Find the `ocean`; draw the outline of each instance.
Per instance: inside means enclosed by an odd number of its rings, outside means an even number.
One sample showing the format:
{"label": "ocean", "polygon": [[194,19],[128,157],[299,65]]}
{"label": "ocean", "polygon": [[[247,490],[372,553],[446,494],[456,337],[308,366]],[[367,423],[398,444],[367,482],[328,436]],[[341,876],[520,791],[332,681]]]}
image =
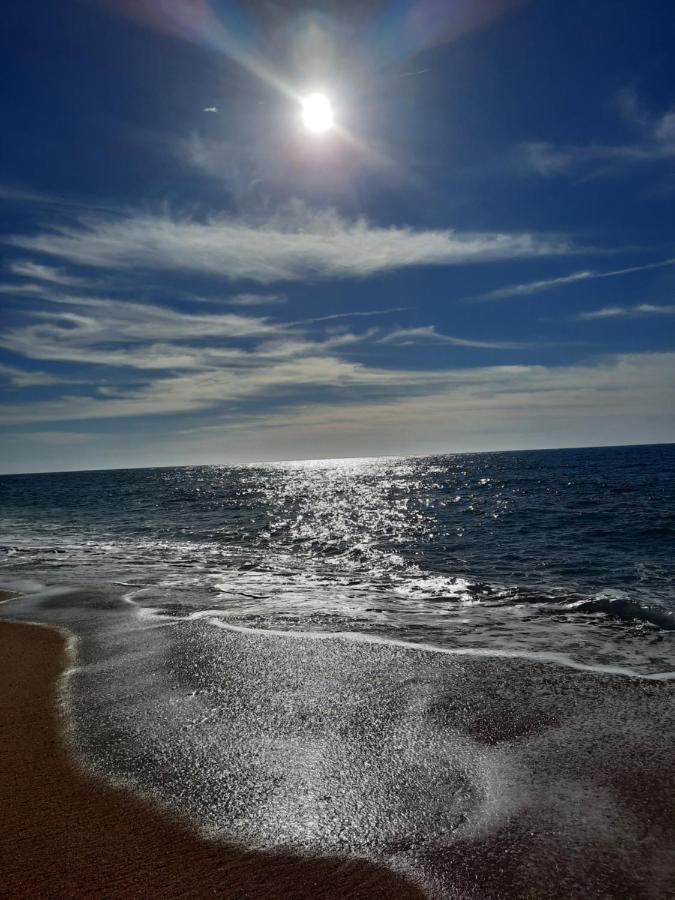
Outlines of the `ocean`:
{"label": "ocean", "polygon": [[126,600],[146,616],[207,617],[247,627],[329,632],[352,632],[446,648],[520,654],[555,654],[576,665],[626,668],[648,676],[667,671],[673,663],[671,634],[675,619],[675,445],[473,454],[402,459],[391,458],[315,461],[243,466],[207,466],[6,476],[0,479],[2,522],[0,549],[6,583],[27,580],[53,585],[103,585],[119,587]]}
{"label": "ocean", "polygon": [[[257,847],[365,857],[391,865],[421,883],[431,896],[494,896],[466,869],[466,889],[449,888],[448,850],[489,834],[528,834],[529,848],[513,883],[516,896],[525,877],[533,896],[558,896],[540,862],[555,858],[556,878],[581,879],[585,889],[564,896],[620,896],[642,871],[635,896],[662,897],[673,860],[661,825],[652,824],[653,848],[638,821],[641,787],[630,800],[611,795],[610,787],[634,776],[606,760],[609,745],[640,760],[639,771],[672,769],[672,679],[675,674],[675,445],[512,452],[16,475],[0,477],[2,586],[23,594],[3,608],[3,616],[59,626],[73,635],[73,666],[63,691],[74,749],[91,770],[166,804],[204,830]],[[588,890],[604,874],[621,882],[617,893]],[[650,889],[644,887],[644,865],[650,866]]]}

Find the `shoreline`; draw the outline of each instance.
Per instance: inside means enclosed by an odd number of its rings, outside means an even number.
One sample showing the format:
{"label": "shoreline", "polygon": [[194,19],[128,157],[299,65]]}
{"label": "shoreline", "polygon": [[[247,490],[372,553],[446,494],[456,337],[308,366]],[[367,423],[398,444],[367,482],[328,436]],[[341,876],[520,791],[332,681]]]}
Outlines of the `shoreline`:
{"label": "shoreline", "polygon": [[643,673],[624,666],[583,663],[566,654],[542,651],[513,651],[490,648],[470,647],[447,647],[416,641],[393,638],[357,631],[320,631],[286,630],[275,628],[261,628],[236,624],[223,620],[215,611],[207,610],[192,619],[212,619],[216,626],[224,630],[246,635],[263,636],[273,636],[295,640],[342,640],[354,643],[369,644],[450,656],[478,659],[500,659],[530,662],[536,665],[551,665],[593,675],[612,675],[639,680],[664,682],[675,680],[675,669],[658,672]]}
{"label": "shoreline", "polygon": [[[202,838],[175,817],[128,792],[110,786],[78,769],[65,747],[63,723],[59,712],[58,685],[67,667],[67,642],[63,633],[49,626],[0,621],[0,800],[4,826],[0,833],[0,895],[15,898],[143,897],[306,898],[423,898],[422,892],[391,871],[361,860],[265,854]],[[0,601],[13,598],[12,592],[0,592]]]}
{"label": "shoreline", "polygon": [[[160,629],[152,643],[108,591],[78,590],[16,603],[0,625],[0,772],[0,802],[8,811],[0,837],[0,898],[120,897],[343,898],[455,897],[470,900],[530,896],[548,900],[592,896],[665,900],[675,869],[673,817],[673,682],[580,671],[526,659],[425,652],[423,647],[361,640],[313,640],[311,635],[214,626],[207,616],[183,621],[183,628]],[[64,676],[74,681],[64,698]]]}

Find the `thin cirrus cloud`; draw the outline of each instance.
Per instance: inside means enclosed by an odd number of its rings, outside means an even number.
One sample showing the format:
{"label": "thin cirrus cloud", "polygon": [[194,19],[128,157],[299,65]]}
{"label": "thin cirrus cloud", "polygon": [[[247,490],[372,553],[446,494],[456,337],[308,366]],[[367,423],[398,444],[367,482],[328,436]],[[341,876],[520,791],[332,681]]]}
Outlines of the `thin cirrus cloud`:
{"label": "thin cirrus cloud", "polygon": [[566,173],[577,168],[594,166],[599,169],[603,164],[608,171],[631,164],[647,163],[675,158],[675,141],[653,141],[645,144],[634,144],[613,146],[609,145],[597,145],[581,146],[565,145],[559,146],[545,142],[534,142],[526,144],[523,149],[525,164],[527,169],[541,176],[550,177]]}
{"label": "thin cirrus cloud", "polygon": [[615,307],[606,307],[599,309],[580,313],[575,317],[580,320],[601,320],[605,319],[627,317],[632,318],[650,316],[666,316],[675,315],[675,305],[656,305],[647,303],[625,307],[613,306]]}
{"label": "thin cirrus cloud", "polygon": [[314,332],[312,326],[339,319],[383,316],[402,311],[402,307],[334,314],[285,323],[254,315],[185,313],[163,306],[79,295],[46,287],[39,296],[49,305],[23,311],[29,321],[5,329],[0,335],[0,346],[36,360],[147,370],[195,370],[227,366],[253,366],[281,359],[333,354],[342,348],[364,342],[405,343],[432,341],[473,348],[509,349],[527,345],[459,338],[441,334],[432,326],[414,329],[397,329],[383,334],[382,328],[372,328],[357,332],[340,330],[323,334]]}
{"label": "thin cirrus cloud", "polygon": [[10,272],[16,276],[63,287],[71,287],[82,286],[87,283],[84,279],[70,275],[56,268],[47,265],[39,264],[29,260],[18,260],[11,263],[9,267]]}
{"label": "thin cirrus cloud", "polygon": [[[70,292],[58,285],[29,283],[24,285],[3,285],[0,290],[20,293],[24,290],[48,304],[48,308],[22,309],[29,322],[5,328],[0,334],[0,347],[36,360],[91,364],[143,370],[154,369],[190,369],[231,362],[247,357],[240,348],[223,344],[277,338],[287,333],[286,328],[263,317],[230,312],[217,314],[179,312],[164,305],[132,302]],[[197,346],[190,346],[189,341],[198,341]]]}
{"label": "thin cirrus cloud", "polygon": [[417,230],[406,227],[379,227],[363,219],[349,220],[330,210],[315,211],[296,203],[261,221],[223,217],[201,222],[143,215],[112,219],[86,219],[74,226],[63,225],[36,235],[16,235],[9,239],[14,246],[52,256],[78,265],[114,269],[160,269],[164,271],[189,271],[236,280],[246,279],[263,284],[309,278],[336,278],[359,277],[414,266],[451,265],[560,255],[575,252],[565,239],[526,233],[466,233],[448,230]]}
{"label": "thin cirrus cloud", "polygon": [[560,288],[570,284],[588,280],[619,277],[624,275],[668,267],[675,266],[675,257],[664,260],[647,264],[602,272],[589,270],[572,273],[568,275],[555,278],[508,285],[470,299],[482,301],[488,301],[504,299],[511,297],[526,296]]}
{"label": "thin cirrus cloud", "polygon": [[[672,374],[674,359],[673,353],[621,354],[567,367],[532,365],[493,366],[415,372],[374,368],[330,357],[306,357],[243,370],[224,369],[158,378],[141,385],[99,388],[93,396],[69,396],[0,407],[0,416],[6,424],[121,418],[213,410],[213,414],[232,424],[246,425],[247,412],[227,406],[228,402],[268,398],[273,391],[277,401],[276,409],[265,414],[263,427],[313,425],[319,431],[330,430],[331,422],[349,430],[377,424],[400,431],[404,423],[440,421],[449,427],[455,416],[470,416],[478,427],[495,416],[506,422],[516,415],[521,423],[532,422],[541,428],[542,416],[560,426],[570,417],[580,421],[611,416],[624,420],[626,415],[663,417],[664,411],[672,408]],[[307,406],[305,387],[340,388],[341,403],[331,399]]]}
{"label": "thin cirrus cloud", "polygon": [[[27,310],[30,322],[5,331],[2,344],[31,359],[96,365],[85,387],[22,403],[6,403],[0,410],[4,424],[106,420],[187,414],[208,416],[213,429],[226,420],[228,434],[267,428],[272,456],[280,451],[276,436],[299,429],[313,439],[357,441],[370,427],[373,441],[400,434],[404,423],[439,420],[447,430],[453,421],[473,422],[478,435],[486,421],[519,422],[524,429],[548,416],[552,423],[607,415],[615,402],[617,416],[645,414],[645,397],[654,398],[654,416],[667,409],[672,382],[673,354],[632,354],[569,367],[518,365],[415,370],[375,367],[340,357],[341,347],[369,340],[388,343],[431,342],[467,347],[509,349],[510,342],[480,341],[443,334],[431,326],[400,328],[383,335],[382,329],[330,335],[326,340],[311,339],[300,323],[278,323],[251,315],[182,313],[169,308],[56,291],[45,283],[46,309]],[[27,372],[14,367],[1,373],[16,389],[68,380],[45,372]],[[307,403],[307,388],[326,399],[310,408]],[[262,415],[265,422],[252,426],[249,416]],[[116,370],[110,381],[107,366]],[[638,314],[649,314],[647,303]]]}
{"label": "thin cirrus cloud", "polygon": [[[184,368],[197,368],[217,359],[222,363],[238,357],[242,351],[221,346],[222,342],[273,338],[285,333],[287,329],[264,318],[227,313],[218,315],[182,313],[162,306],[63,294],[57,295],[47,292],[42,298],[66,307],[55,311],[34,310],[29,313],[31,323],[6,329],[0,336],[0,346],[33,359],[87,363],[143,369]],[[210,347],[189,347],[187,340],[208,340],[218,342]]]}
{"label": "thin cirrus cloud", "polygon": [[545,177],[552,177],[579,170],[591,170],[595,175],[612,172],[627,166],[657,162],[675,158],[675,107],[655,117],[643,109],[633,88],[621,90],[617,97],[617,105],[623,119],[637,131],[637,138],[631,142],[611,145],[596,143],[584,145],[558,145],[543,141],[526,143],[520,147],[519,164],[522,169]]}
{"label": "thin cirrus cloud", "polygon": [[235,419],[224,414],[222,424],[210,424],[185,430],[184,435],[198,441],[201,448],[211,435],[217,448],[224,436],[236,442],[237,430],[249,436],[243,439],[276,442],[285,431],[292,439],[299,434],[317,447],[323,439],[329,448],[337,440],[372,437],[370,448],[399,446],[402,436],[423,433],[445,445],[460,434],[475,442],[487,433],[499,436],[512,431],[519,437],[534,430],[560,437],[572,427],[583,429],[589,421],[605,420],[624,426],[632,418],[644,422],[647,415],[656,423],[664,423],[664,411],[673,410],[672,373],[675,356],[672,352],[612,355],[570,366],[493,366],[445,371],[444,379],[425,391],[399,391],[392,395],[329,404],[304,402],[260,416],[256,413]]}
{"label": "thin cirrus cloud", "polygon": [[447,381],[448,374],[434,371],[414,372],[372,368],[332,356],[323,355],[294,358],[242,368],[227,367],[156,378],[138,386],[103,386],[92,396],[63,396],[53,399],[0,407],[0,421],[13,424],[37,421],[73,421],[91,419],[120,418],[190,412],[217,408],[224,402],[262,396],[269,400],[271,393],[279,398],[307,388],[371,389],[381,392],[418,389]]}
{"label": "thin cirrus cloud", "polygon": [[409,310],[411,307],[389,307],[389,308],[369,310],[361,310],[330,314],[302,319],[295,322],[289,323],[289,325],[304,325],[344,319],[379,317]]}
{"label": "thin cirrus cloud", "polygon": [[283,295],[277,294],[241,293],[230,298],[226,301],[229,305],[243,307],[252,307],[268,305],[280,305],[287,302],[287,297]]}
{"label": "thin cirrus cloud", "polygon": [[397,329],[381,337],[379,342],[389,344],[412,345],[420,343],[431,343],[446,344],[461,347],[480,349],[499,349],[508,350],[521,349],[532,346],[529,343],[517,342],[475,340],[448,335],[440,333],[434,325],[411,328],[405,328]]}
{"label": "thin cirrus cloud", "polygon": [[77,379],[71,379],[57,374],[40,371],[28,371],[15,366],[0,364],[0,378],[4,379],[13,387],[19,388],[43,386],[49,386],[68,383],[82,383]]}

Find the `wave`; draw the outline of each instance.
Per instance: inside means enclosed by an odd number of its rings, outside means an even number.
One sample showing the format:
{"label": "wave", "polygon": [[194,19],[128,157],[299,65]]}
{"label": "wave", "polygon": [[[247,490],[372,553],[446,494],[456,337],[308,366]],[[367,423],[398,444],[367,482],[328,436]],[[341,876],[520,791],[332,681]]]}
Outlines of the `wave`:
{"label": "wave", "polygon": [[[234,607],[241,601],[257,601],[264,615],[280,598],[290,614],[307,605],[317,609],[317,600],[332,607],[331,596],[355,601],[363,612],[380,611],[382,601],[392,613],[398,603],[403,613],[413,604],[422,605],[433,616],[439,608],[462,608],[533,607],[543,614],[603,617],[628,625],[645,624],[664,631],[675,631],[675,610],[631,596],[622,596],[607,589],[592,596],[555,585],[505,584],[411,565],[402,555],[364,547],[361,565],[347,566],[344,554],[333,556],[325,551],[319,559],[291,553],[263,552],[257,546],[237,552],[211,545],[172,541],[137,541],[125,540],[0,545],[9,565],[16,555],[36,564],[58,558],[72,567],[101,567],[101,575],[111,583],[151,589],[164,588],[193,590],[195,594],[219,592]],[[362,547],[351,548],[353,556],[361,555]],[[370,599],[367,606],[361,603],[366,596]]]}
{"label": "wave", "polygon": [[603,613],[613,618],[626,622],[640,621],[649,623],[667,631],[675,631],[675,613],[662,607],[643,605],[628,598],[600,596],[590,600],[581,600],[568,604],[568,608],[578,612],[591,614]]}

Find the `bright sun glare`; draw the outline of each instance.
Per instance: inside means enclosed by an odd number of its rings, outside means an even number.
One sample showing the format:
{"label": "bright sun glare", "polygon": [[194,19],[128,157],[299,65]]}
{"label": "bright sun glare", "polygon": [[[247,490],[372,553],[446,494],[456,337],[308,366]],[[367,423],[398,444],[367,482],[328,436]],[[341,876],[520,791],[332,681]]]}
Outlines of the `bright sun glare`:
{"label": "bright sun glare", "polygon": [[334,124],[334,118],[333,109],[330,100],[324,94],[318,93],[314,93],[309,95],[302,100],[302,119],[305,126],[309,131],[318,134],[326,132],[332,128]]}

